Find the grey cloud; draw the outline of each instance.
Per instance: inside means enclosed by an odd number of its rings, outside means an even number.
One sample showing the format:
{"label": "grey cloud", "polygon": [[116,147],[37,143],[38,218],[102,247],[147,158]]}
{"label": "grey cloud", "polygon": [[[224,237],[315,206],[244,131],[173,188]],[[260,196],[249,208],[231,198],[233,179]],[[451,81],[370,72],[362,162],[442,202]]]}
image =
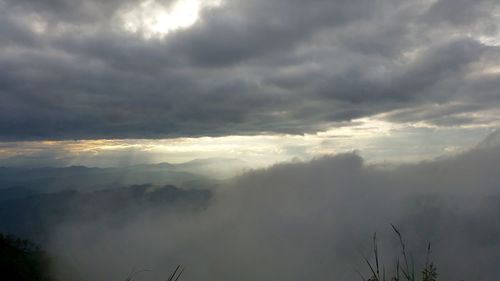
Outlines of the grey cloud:
{"label": "grey cloud", "polygon": [[376,230],[382,245],[383,261],[392,264],[398,241],[391,239],[390,222],[398,225],[414,255],[416,263],[422,263],[427,242],[431,241],[434,248],[433,255],[441,278],[448,280],[489,280],[499,274],[497,266],[500,228],[498,215],[499,179],[496,164],[500,157],[500,145],[497,134],[489,137],[487,143],[460,155],[421,163],[391,167],[367,164],[356,154],[346,154],[322,158],[307,162],[280,164],[268,169],[254,171],[229,181],[217,191],[209,208],[198,214],[168,214],[146,215],[118,227],[104,221],[76,222],[63,226],[55,232],[51,249],[65,261],[61,266],[61,275],[69,279],[93,280],[111,276],[119,278],[135,266],[153,269],[151,273],[142,276],[143,280],[156,280],[170,271],[167,265],[182,263],[186,268],[185,280],[235,280],[255,280],[259,279],[284,280],[323,279],[330,276],[340,280],[352,280],[357,278],[356,270],[367,272],[359,254],[370,253],[371,236]]}
{"label": "grey cloud", "polygon": [[373,15],[377,1],[358,0],[354,1],[328,1],[320,0],[310,1],[281,0],[277,1],[229,1],[228,6],[221,10],[210,13],[205,20],[205,24],[196,26],[193,31],[183,34],[174,39],[176,48],[187,50],[187,56],[197,64],[212,66],[233,64],[244,60],[262,56],[269,53],[279,54],[296,45],[312,35],[321,28],[345,25],[349,23],[362,20]]}
{"label": "grey cloud", "polygon": [[8,13],[7,9],[3,9],[0,5],[0,34],[3,34],[0,38],[0,45],[4,48],[10,46],[17,46],[21,45],[27,47],[32,47],[37,44],[37,39],[31,31],[17,18]]}
{"label": "grey cloud", "polygon": [[[229,1],[222,7],[204,11],[199,22],[190,28],[170,34],[163,39],[148,40],[120,29],[113,20],[116,13],[137,3],[133,1],[44,1],[5,1],[2,13],[11,15],[0,20],[7,24],[1,27],[2,48],[0,54],[0,138],[6,140],[40,139],[121,138],[159,138],[175,136],[188,136],[269,133],[289,133],[298,134],[320,131],[336,123],[396,110],[417,108],[430,103],[470,103],[478,106],[477,111],[490,109],[497,104],[496,86],[497,74],[469,79],[472,73],[470,65],[482,63],[490,67],[498,54],[497,47],[486,45],[473,38],[450,38],[448,27],[437,27],[431,32],[419,16],[428,8],[409,0],[402,3],[391,1]],[[29,27],[31,13],[49,21],[49,32],[38,34]],[[450,124],[459,124],[468,120],[455,119]]]}
{"label": "grey cloud", "polygon": [[[479,124],[483,121],[484,116],[478,117],[484,111],[498,109],[498,101],[495,96],[497,95],[497,87],[499,80],[496,74],[490,74],[478,75],[474,73],[482,70],[481,68],[473,70],[470,63],[482,65],[481,60],[477,60],[478,56],[489,57],[492,61],[496,60],[496,56],[489,53],[498,51],[486,46],[475,43],[469,42],[469,48],[464,48],[456,54],[460,53],[467,49],[469,50],[463,54],[461,59],[457,56],[448,54],[444,56],[458,64],[453,69],[447,69],[442,73],[448,77],[441,77],[439,80],[439,85],[430,96],[423,100],[422,106],[414,106],[410,108],[402,109],[387,114],[388,119],[395,122],[414,122],[423,121],[442,126],[450,126],[464,124]],[[461,75],[449,75],[453,71],[457,71]],[[437,55],[433,62],[439,61],[438,57],[442,55]],[[435,78],[436,74],[430,76]]]}
{"label": "grey cloud", "polygon": [[[378,26],[374,26],[372,22],[364,23],[361,25],[355,25],[346,30],[345,34],[341,34],[342,37],[339,41],[340,44],[344,44],[349,49],[362,53],[370,55],[378,55],[388,57],[392,57],[396,56],[411,44],[410,39],[406,37],[409,31],[408,26],[404,24],[384,23]],[[379,38],[385,38],[382,40]]]}
{"label": "grey cloud", "polygon": [[456,25],[467,25],[474,24],[481,21],[487,20],[491,20],[492,18],[491,10],[494,10],[498,5],[497,1],[487,0],[472,1],[466,0],[439,0],[433,4],[424,16],[424,19],[435,23],[438,22],[447,22]]}
{"label": "grey cloud", "polygon": [[[42,0],[38,1],[26,0],[5,0],[6,5],[10,8],[16,10],[21,10],[22,12],[38,14],[55,24],[61,23],[68,24],[76,23],[75,24],[91,23],[96,21],[100,21],[108,19],[119,9],[131,5],[140,3],[140,0],[108,0],[104,1],[96,0],[82,1],[60,0]],[[168,4],[171,1],[163,0],[162,3]]]}
{"label": "grey cloud", "polygon": [[[374,79],[370,77],[371,73],[367,73],[362,69],[356,69],[328,79],[323,91],[328,96],[334,99],[340,99],[349,101],[354,103],[365,102],[384,102],[386,99],[404,102],[409,99],[433,98],[432,90],[436,84],[446,82],[447,79],[461,77],[465,67],[472,62],[477,61],[485,47],[478,42],[473,40],[465,39],[463,40],[448,42],[442,46],[438,46],[423,54],[411,62],[400,67],[395,67],[387,76],[378,77]],[[430,98],[425,96],[430,94]]]}

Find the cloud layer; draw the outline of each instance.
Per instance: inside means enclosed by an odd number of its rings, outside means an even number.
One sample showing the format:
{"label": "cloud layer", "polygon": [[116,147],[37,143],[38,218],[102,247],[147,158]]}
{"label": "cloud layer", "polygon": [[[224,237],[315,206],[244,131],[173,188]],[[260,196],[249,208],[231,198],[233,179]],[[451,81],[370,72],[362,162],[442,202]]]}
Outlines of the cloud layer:
{"label": "cloud layer", "polygon": [[310,162],[280,164],[268,169],[254,171],[230,181],[218,189],[207,209],[199,213],[138,213],[126,223],[116,225],[112,216],[106,220],[69,223],[55,231],[50,249],[60,258],[59,274],[69,280],[123,280],[132,268],[153,270],[140,276],[140,280],[158,280],[168,275],[174,265],[180,263],[187,268],[182,280],[326,280],[356,280],[356,270],[368,274],[361,257],[370,253],[372,232],[378,231],[384,263],[392,264],[397,251],[397,242],[390,229],[391,222],[399,226],[418,265],[422,260],[428,240],[434,244],[433,256],[442,280],[490,280],[500,274],[497,263],[500,248],[499,177],[496,163],[500,160],[500,143],[498,135],[493,135],[475,149],[457,156],[429,162],[391,167],[365,164],[362,158],[354,154],[345,154],[317,159]]}
{"label": "cloud layer", "polygon": [[[493,0],[469,1],[316,0],[307,2],[294,0],[264,1],[227,0],[218,6],[201,9],[194,26],[171,32],[160,38],[147,38],[140,32],[128,32],[122,15],[140,8],[142,1],[134,0],[93,1],[39,0],[1,0],[0,8],[0,138],[4,140],[128,138],[157,138],[184,136],[278,133],[300,134],[325,130],[352,119],[382,114],[381,118],[395,122],[425,122],[439,126],[498,126],[499,41],[498,28],[498,4]],[[157,7],[168,9],[175,1],[153,1]]]}

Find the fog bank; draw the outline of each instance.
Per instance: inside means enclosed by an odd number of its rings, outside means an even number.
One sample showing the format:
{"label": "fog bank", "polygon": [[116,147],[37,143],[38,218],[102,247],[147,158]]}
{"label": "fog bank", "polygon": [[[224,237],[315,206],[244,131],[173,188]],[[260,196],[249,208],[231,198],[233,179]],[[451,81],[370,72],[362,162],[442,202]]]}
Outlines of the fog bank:
{"label": "fog bank", "polygon": [[500,269],[495,262],[500,260],[500,176],[498,168],[500,157],[500,144],[497,133],[471,151],[455,156],[421,163],[391,166],[366,164],[357,154],[344,154],[320,158],[307,162],[279,164],[267,169],[253,171],[228,181],[218,188],[207,209],[194,213],[149,213],[139,214],[125,224],[113,225],[106,219],[66,224],[54,231],[50,251],[57,257],[60,280],[124,280],[133,269],[149,269],[133,280],[164,280],[178,263],[187,268],[181,279],[185,281],[196,280],[248,281],[259,280],[287,281],[294,280],[358,280],[356,269],[368,275],[361,256],[370,254],[371,237],[374,232],[378,233],[384,262],[392,263],[397,244],[390,227],[391,223],[398,226],[406,239],[418,266],[428,241],[434,245],[433,254],[441,280],[492,280],[500,276]]}

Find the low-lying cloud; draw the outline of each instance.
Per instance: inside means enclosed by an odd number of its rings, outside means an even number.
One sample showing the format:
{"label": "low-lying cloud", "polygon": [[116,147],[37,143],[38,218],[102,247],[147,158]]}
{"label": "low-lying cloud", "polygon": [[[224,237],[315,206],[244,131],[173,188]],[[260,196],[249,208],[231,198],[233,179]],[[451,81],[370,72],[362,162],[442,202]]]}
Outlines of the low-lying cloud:
{"label": "low-lying cloud", "polygon": [[391,223],[398,226],[408,242],[408,247],[413,250],[416,262],[420,262],[428,241],[433,243],[433,254],[442,280],[491,280],[500,276],[497,264],[500,248],[499,174],[497,164],[500,159],[500,143],[497,135],[493,135],[474,149],[457,156],[413,164],[394,166],[366,164],[357,154],[344,154],[321,158],[308,162],[280,164],[267,169],[253,171],[229,181],[219,187],[208,208],[198,213],[144,213],[118,226],[103,220],[83,223],[77,222],[65,225],[54,232],[50,249],[60,262],[58,268],[60,276],[70,280],[123,280],[133,268],[152,270],[137,276],[135,280],[158,280],[167,277],[177,263],[186,267],[182,280],[356,280],[356,269],[369,274],[360,258],[362,254],[369,255],[372,232],[378,232],[384,261],[393,264],[396,243],[390,228]]}

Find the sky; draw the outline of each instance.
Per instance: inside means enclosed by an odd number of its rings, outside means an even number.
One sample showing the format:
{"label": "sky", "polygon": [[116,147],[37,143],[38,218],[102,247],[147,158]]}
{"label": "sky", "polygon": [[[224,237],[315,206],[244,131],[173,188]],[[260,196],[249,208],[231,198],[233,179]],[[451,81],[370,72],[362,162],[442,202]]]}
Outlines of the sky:
{"label": "sky", "polygon": [[387,161],[406,162],[432,158],[466,151],[500,126],[500,6],[496,0],[310,0],[176,0],[0,0],[0,165],[5,166],[81,165],[94,166],[115,166],[140,163],[183,162],[198,158],[225,157],[242,159],[252,166],[262,166],[293,159],[309,159],[327,154],[357,151],[368,161],[382,162]]}

